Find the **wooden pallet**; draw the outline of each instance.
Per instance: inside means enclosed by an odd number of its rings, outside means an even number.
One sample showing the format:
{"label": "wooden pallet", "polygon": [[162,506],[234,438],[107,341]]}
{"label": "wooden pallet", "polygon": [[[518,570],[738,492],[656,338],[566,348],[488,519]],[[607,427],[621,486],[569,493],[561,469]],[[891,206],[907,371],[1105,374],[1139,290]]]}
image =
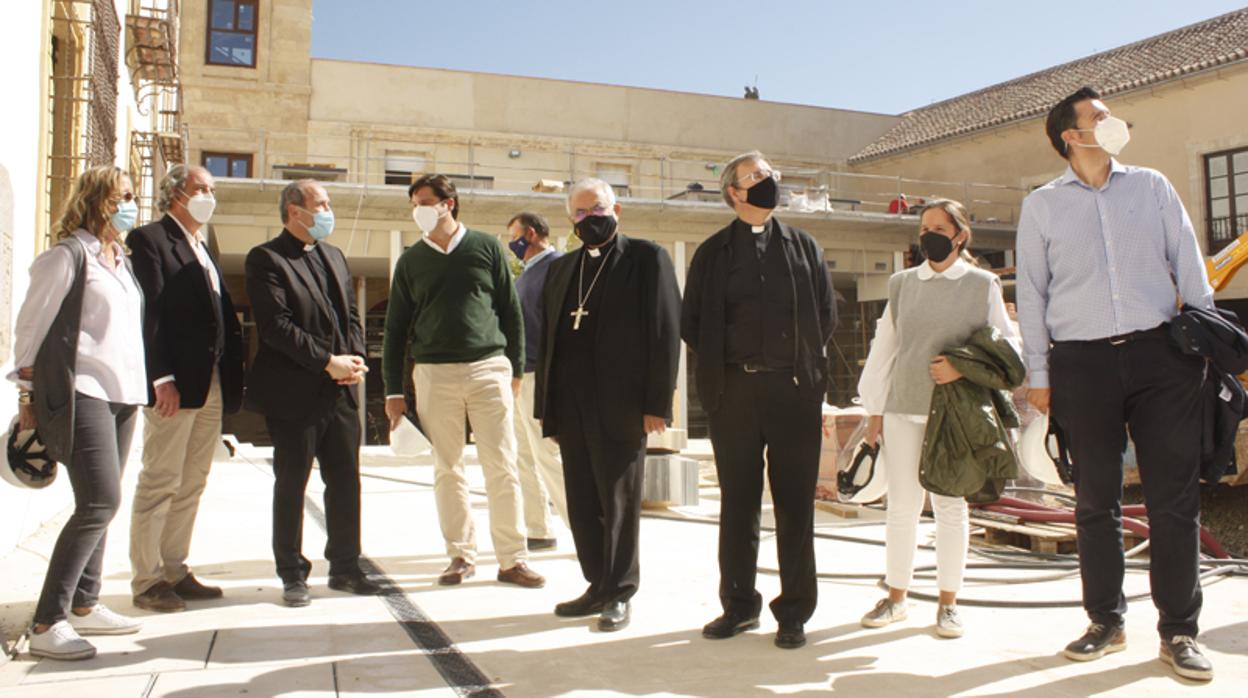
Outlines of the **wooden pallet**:
{"label": "wooden pallet", "polygon": [[982,527],[982,541],[990,545],[1013,547],[1041,553],[1056,553],[1065,554],[1078,552],[1074,525],[1038,523],[1024,523],[1015,517],[1007,517],[1014,521],[1000,520],[994,515],[990,518],[987,512],[976,512],[970,519],[971,528]]}
{"label": "wooden pallet", "polygon": [[[979,527],[983,532],[974,534],[989,545],[1014,547],[1040,553],[1077,554],[1077,538],[1075,524],[1025,522],[1017,517],[983,511],[976,511],[971,514],[970,522],[972,529]],[[1134,547],[1141,539],[1133,532],[1124,530],[1124,545],[1128,548]]]}

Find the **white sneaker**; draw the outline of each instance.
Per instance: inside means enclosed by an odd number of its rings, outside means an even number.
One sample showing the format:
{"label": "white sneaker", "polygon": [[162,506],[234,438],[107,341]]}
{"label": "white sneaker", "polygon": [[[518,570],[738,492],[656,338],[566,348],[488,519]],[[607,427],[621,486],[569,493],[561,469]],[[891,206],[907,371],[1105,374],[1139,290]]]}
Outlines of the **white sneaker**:
{"label": "white sneaker", "polygon": [[962,636],[964,631],[962,623],[958,614],[956,605],[949,605],[939,604],[938,609],[936,627],[936,631],[937,635],[943,638],[958,638]]}
{"label": "white sneaker", "polygon": [[81,636],[104,635],[119,635],[137,633],[142,627],[141,622],[121,615],[113,611],[102,604],[97,603],[86,616],[79,616],[71,611],[67,618],[69,623]]}
{"label": "white sneaker", "polygon": [[67,621],[60,621],[50,627],[42,633],[37,634],[31,631],[29,635],[29,651],[32,656],[63,660],[78,660],[87,659],[95,656],[97,651],[95,647],[81,637]]}
{"label": "white sneaker", "polygon": [[886,626],[892,623],[907,619],[907,610],[905,602],[895,603],[886,598],[878,602],[874,608],[861,618],[861,626],[869,628],[877,628]]}

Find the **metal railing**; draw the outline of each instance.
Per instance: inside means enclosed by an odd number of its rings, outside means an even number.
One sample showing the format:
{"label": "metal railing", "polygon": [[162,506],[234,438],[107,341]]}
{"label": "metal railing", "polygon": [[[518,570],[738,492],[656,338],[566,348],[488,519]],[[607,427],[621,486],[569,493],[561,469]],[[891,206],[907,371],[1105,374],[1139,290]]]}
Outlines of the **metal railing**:
{"label": "metal railing", "polygon": [[1232,217],[1210,218],[1208,222],[1208,247],[1207,254],[1213,255],[1238,237],[1242,232],[1248,232],[1248,212]]}
{"label": "metal railing", "polygon": [[[326,135],[187,126],[187,149],[201,152],[252,154],[252,179],[292,179],[304,177],[366,186],[407,186],[414,177],[432,171],[450,176],[460,190],[517,193],[564,191],[573,181],[596,175],[612,184],[621,198],[668,202],[720,203],[719,174],[725,159],[637,155],[601,146],[571,146],[564,144],[509,146],[496,139],[403,139],[373,134],[366,129],[356,129],[349,135]],[[872,214],[901,213],[900,199],[912,207],[937,198],[951,198],[963,202],[977,222],[1014,223],[1026,188],[966,181],[939,181],[841,170],[833,166],[777,160],[770,163],[782,172],[782,205],[797,211],[854,211]]]}

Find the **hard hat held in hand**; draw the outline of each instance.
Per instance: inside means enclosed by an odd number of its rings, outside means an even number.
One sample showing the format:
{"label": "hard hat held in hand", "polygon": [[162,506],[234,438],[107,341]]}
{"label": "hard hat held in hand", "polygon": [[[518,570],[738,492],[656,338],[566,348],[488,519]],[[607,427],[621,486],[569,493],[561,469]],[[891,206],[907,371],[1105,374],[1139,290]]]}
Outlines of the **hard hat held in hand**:
{"label": "hard hat held in hand", "polygon": [[885,494],[887,485],[884,468],[882,435],[874,446],[864,443],[868,420],[864,418],[849,436],[846,444],[838,456],[837,488],[839,501],[854,503],[869,503],[881,499]]}
{"label": "hard hat held in hand", "polygon": [[42,489],[52,484],[58,473],[58,465],[47,453],[46,449],[36,430],[20,430],[18,417],[14,417],[7,437],[7,460],[0,469],[0,477],[15,486],[30,489]]}
{"label": "hard hat held in hand", "polygon": [[1062,485],[1071,483],[1073,476],[1073,467],[1066,448],[1064,436],[1056,423],[1051,422],[1049,415],[1045,413],[1033,421],[1023,430],[1018,447],[1019,462],[1026,474],[1048,485]]}

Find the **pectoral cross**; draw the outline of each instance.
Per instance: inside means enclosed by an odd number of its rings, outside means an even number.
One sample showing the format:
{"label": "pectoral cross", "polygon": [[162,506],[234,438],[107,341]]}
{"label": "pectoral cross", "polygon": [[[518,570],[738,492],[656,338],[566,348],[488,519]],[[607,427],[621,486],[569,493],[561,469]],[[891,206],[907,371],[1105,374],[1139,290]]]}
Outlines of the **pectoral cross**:
{"label": "pectoral cross", "polygon": [[570,316],[574,317],[573,330],[579,330],[582,318],[590,314],[585,310],[583,306],[578,306],[575,311],[571,312]]}

